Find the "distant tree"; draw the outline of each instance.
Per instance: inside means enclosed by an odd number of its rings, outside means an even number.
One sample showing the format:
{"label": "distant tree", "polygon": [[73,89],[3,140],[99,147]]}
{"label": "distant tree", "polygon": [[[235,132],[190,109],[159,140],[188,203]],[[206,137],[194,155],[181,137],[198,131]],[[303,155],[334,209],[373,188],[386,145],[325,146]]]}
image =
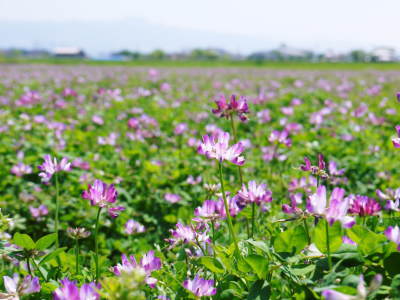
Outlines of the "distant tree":
{"label": "distant tree", "polygon": [[155,50],[148,55],[149,58],[152,59],[158,60],[162,60],[166,58],[166,54],[163,50],[159,49],[158,49],[156,50]]}
{"label": "distant tree", "polygon": [[361,50],[352,50],[349,55],[352,62],[365,62],[367,59],[367,53],[365,51]]}

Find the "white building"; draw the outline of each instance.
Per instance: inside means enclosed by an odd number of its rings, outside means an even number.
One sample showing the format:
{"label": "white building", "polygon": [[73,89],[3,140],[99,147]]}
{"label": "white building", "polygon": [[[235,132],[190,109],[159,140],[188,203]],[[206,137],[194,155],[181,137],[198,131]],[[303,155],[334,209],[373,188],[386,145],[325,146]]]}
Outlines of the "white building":
{"label": "white building", "polygon": [[391,62],[396,60],[396,56],[395,49],[390,47],[380,47],[376,48],[371,52],[372,60],[380,62]]}

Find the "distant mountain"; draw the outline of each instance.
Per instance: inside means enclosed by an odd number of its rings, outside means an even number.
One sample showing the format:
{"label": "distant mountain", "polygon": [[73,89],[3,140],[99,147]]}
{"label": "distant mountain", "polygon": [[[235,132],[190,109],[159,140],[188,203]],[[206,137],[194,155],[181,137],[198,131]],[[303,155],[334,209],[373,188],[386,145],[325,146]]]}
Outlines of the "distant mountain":
{"label": "distant mountain", "polygon": [[280,41],[270,41],[254,37],[238,35],[217,33],[188,29],[177,28],[155,24],[139,19],[129,19],[118,21],[62,21],[30,22],[0,21],[0,48],[18,47],[29,48],[42,48],[51,49],[61,46],[76,46],[84,49],[91,54],[95,54],[123,49],[143,51],[150,51],[158,48],[168,51],[180,51],[200,47],[222,48],[235,53],[242,53],[246,54],[252,51],[276,47]]}

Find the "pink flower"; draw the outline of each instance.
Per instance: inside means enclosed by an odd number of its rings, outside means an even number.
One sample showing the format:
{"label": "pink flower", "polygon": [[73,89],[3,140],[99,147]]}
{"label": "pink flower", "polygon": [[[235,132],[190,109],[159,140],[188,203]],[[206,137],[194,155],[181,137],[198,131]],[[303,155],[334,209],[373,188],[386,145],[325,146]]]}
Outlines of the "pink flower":
{"label": "pink flower", "polygon": [[230,102],[228,103],[225,97],[225,96],[222,95],[219,100],[214,101],[217,105],[217,109],[212,109],[212,112],[216,115],[220,117],[223,117],[228,118],[233,114],[237,114],[242,122],[247,120],[247,115],[245,114],[249,113],[249,111],[247,102],[246,98],[242,96],[241,96],[238,101],[235,95],[231,95]]}
{"label": "pink flower", "polygon": [[79,288],[75,281],[71,281],[67,278],[61,280],[61,286],[53,292],[53,300],[96,300],[100,299],[100,296],[96,290],[100,289],[100,285],[96,285],[95,283],[84,284]]}
{"label": "pink flower", "polygon": [[196,218],[192,220],[201,222],[202,221],[201,217],[202,218],[206,220],[214,220],[219,218],[220,217],[219,213],[217,209],[217,202],[216,202],[212,200],[205,200],[202,206],[198,207],[194,210],[194,215],[200,218]]}
{"label": "pink flower", "polygon": [[262,184],[258,185],[255,181],[250,181],[248,184],[248,188],[244,185],[243,185],[241,190],[239,190],[238,195],[239,198],[246,204],[251,203],[255,203],[258,205],[272,201],[272,193],[269,189],[268,191],[266,184]]}
{"label": "pink flower", "polygon": [[397,248],[400,252],[400,228],[397,226],[394,227],[390,226],[385,230],[384,235],[391,241],[397,244],[398,246],[398,248]]}
{"label": "pink flower", "polygon": [[357,214],[360,216],[365,216],[370,215],[368,216],[376,215],[381,209],[381,207],[378,202],[377,202],[372,198],[366,197],[368,196],[354,195],[356,196],[353,195],[349,196],[350,200],[350,203],[349,212],[353,214]]}
{"label": "pink flower", "polygon": [[193,280],[188,279],[183,282],[183,284],[184,288],[188,290],[198,297],[209,296],[215,295],[216,293],[216,289],[214,286],[214,281],[212,280],[208,280],[201,278],[200,278],[197,274]]}
{"label": "pink flower", "polygon": [[392,142],[394,147],[396,148],[400,148],[400,125],[399,125],[395,126],[395,127],[397,134],[398,137],[394,138],[392,138]]}
{"label": "pink flower", "polygon": [[67,158],[62,158],[62,160],[58,163],[56,158],[52,158],[49,154],[44,156],[44,162],[37,168],[41,171],[39,174],[40,177],[42,177],[42,181],[45,182],[49,182],[54,174],[57,172],[64,171],[70,171],[71,162],[68,162]]}
{"label": "pink flower", "polygon": [[180,201],[181,201],[181,196],[180,196],[176,194],[171,193],[167,193],[164,195],[164,199],[169,202],[172,203],[176,203]]}
{"label": "pink flower", "polygon": [[11,169],[11,173],[17,176],[17,177],[21,177],[24,175],[33,173],[32,172],[32,168],[28,165],[23,164],[25,163],[19,162],[18,164],[14,165]]}
{"label": "pink flower", "polygon": [[210,159],[216,159],[220,162],[223,162],[225,160],[229,161],[237,165],[243,165],[245,161],[244,157],[239,155],[244,151],[244,147],[240,142],[229,147],[229,142],[230,136],[228,132],[224,132],[219,134],[213,134],[212,136],[204,135],[203,138],[203,142],[199,145],[198,149],[198,153],[204,155]]}
{"label": "pink flower", "polygon": [[113,271],[115,275],[119,276],[123,273],[129,273],[135,270],[143,271],[147,275],[145,280],[148,285],[152,288],[154,288],[157,282],[156,278],[151,277],[151,272],[161,269],[161,262],[160,258],[156,257],[153,250],[150,250],[148,253],[144,254],[139,264],[137,262],[134,256],[132,255],[128,257],[124,254],[122,254],[122,259],[120,263],[113,267]]}
{"label": "pink flower", "polygon": [[0,293],[0,299],[6,299],[15,300],[20,299],[21,296],[33,293],[39,292],[41,288],[38,277],[34,277],[27,275],[21,282],[18,274],[14,273],[13,277],[3,276],[4,285],[7,293]]}
{"label": "pink flower", "polygon": [[177,135],[181,135],[188,130],[188,125],[185,123],[181,123],[177,125],[174,130],[174,134]]}
{"label": "pink flower", "polygon": [[132,219],[129,219],[125,224],[125,233],[129,234],[130,235],[138,233],[142,233],[145,232],[145,227],[141,224],[138,222]]}
{"label": "pink flower", "polygon": [[349,203],[349,198],[345,198],[343,199],[345,191],[340,188],[334,188],[330,198],[329,207],[326,207],[327,201],[326,189],[323,185],[318,187],[316,193],[309,196],[307,203],[307,208],[308,212],[320,216],[324,216],[331,226],[335,221],[340,221],[344,227],[348,228],[353,226],[356,223],[352,217],[346,215],[348,211]]}
{"label": "pink flower", "polygon": [[47,206],[43,205],[41,205],[37,208],[36,208],[32,206],[29,207],[30,212],[33,218],[38,219],[36,220],[41,220],[43,216],[49,215],[48,214],[48,210]]}
{"label": "pink flower", "polygon": [[117,198],[118,194],[113,184],[108,185],[100,180],[96,179],[92,185],[88,184],[88,190],[85,190],[82,194],[82,198],[90,200],[92,206],[104,207],[108,207],[108,212],[110,216],[114,218],[118,216],[118,212],[124,210],[124,207],[121,206],[113,207],[110,206],[115,203]]}
{"label": "pink flower", "polygon": [[94,115],[92,118],[92,122],[98,125],[102,125],[104,124],[104,120],[99,116],[98,115]]}
{"label": "pink flower", "polygon": [[289,136],[289,132],[286,130],[281,131],[275,130],[273,131],[272,131],[269,137],[269,142],[273,143],[282,144],[286,146],[287,147],[291,147],[292,143],[291,139],[287,136]]}

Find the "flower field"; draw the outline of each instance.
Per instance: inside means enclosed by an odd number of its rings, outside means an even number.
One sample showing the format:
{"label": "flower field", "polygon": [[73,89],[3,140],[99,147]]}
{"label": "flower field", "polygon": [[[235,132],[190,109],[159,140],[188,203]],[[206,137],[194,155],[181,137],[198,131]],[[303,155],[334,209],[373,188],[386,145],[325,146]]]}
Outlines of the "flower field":
{"label": "flower field", "polygon": [[291,70],[251,68],[160,68],[101,66],[2,65],[0,69],[1,194],[0,201],[0,253],[1,257],[0,299],[333,299],[400,299],[400,174],[399,169],[400,125],[400,72],[392,71]]}

